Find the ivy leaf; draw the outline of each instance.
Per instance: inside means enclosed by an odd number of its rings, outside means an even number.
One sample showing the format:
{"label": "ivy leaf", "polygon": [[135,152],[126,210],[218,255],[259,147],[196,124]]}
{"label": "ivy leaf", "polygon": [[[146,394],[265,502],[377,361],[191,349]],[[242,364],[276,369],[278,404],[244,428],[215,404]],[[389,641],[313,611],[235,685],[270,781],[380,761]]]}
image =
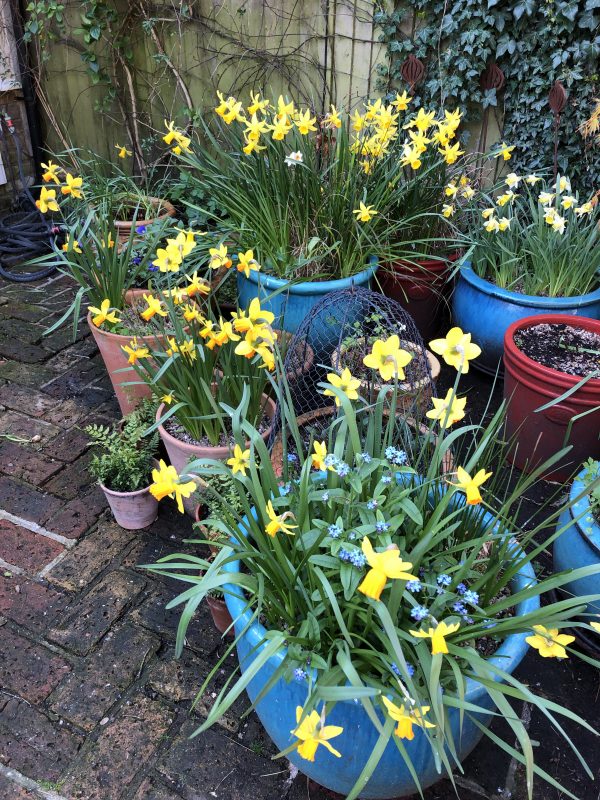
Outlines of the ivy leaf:
{"label": "ivy leaf", "polygon": [[513,17],[518,21],[525,13],[528,17],[532,15],[535,9],[535,4],[534,0],[523,0],[516,4],[513,10]]}
{"label": "ivy leaf", "polygon": [[497,98],[496,89],[492,88],[484,92],[482,100],[482,105],[484,109],[491,106],[496,107],[497,105]]}

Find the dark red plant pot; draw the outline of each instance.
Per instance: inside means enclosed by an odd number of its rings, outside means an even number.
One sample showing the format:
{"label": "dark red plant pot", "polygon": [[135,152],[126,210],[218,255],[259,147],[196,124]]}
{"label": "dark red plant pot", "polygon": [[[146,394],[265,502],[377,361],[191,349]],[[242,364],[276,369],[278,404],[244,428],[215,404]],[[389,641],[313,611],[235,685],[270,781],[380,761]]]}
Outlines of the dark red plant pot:
{"label": "dark red plant pot", "polygon": [[398,302],[411,316],[426,343],[438,334],[443,324],[449,324],[449,298],[452,288],[450,277],[452,263],[460,256],[459,252],[450,253],[444,260],[424,260],[416,259],[414,264],[401,259],[381,267],[376,276],[383,294]]}
{"label": "dark red plant pot", "polygon": [[[515,332],[540,324],[564,324],[585,329],[600,334],[600,321],[585,317],[557,314],[543,314],[523,318],[510,325],[504,336],[504,396],[508,403],[506,432],[515,442],[508,459],[521,470],[530,471],[566,445],[573,446],[568,454],[551,468],[544,476],[553,480],[567,481],[584,461],[590,457],[600,459],[600,378],[592,378],[563,401],[543,411],[535,412],[538,408],[559,397],[580,382],[581,378],[542,365],[529,358],[514,343]],[[589,411],[570,425],[572,418]]]}
{"label": "dark red plant pot", "polygon": [[215,627],[222,633],[227,633],[227,636],[233,637],[234,633],[232,619],[224,599],[212,597],[207,595],[207,601]]}

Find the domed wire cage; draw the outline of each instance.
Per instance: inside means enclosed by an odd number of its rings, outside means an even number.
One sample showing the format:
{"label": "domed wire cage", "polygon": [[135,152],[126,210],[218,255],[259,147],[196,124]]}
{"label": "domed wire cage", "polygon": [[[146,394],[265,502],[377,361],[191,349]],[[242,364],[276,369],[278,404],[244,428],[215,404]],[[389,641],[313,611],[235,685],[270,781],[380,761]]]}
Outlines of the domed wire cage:
{"label": "domed wire cage", "polygon": [[[396,418],[408,421],[413,431],[421,425],[424,414],[431,406],[431,397],[435,395],[435,382],[440,366],[435,356],[427,351],[421,336],[411,316],[396,302],[376,292],[358,286],[331,293],[311,310],[286,346],[284,365],[292,407],[307,449],[315,439],[324,439],[336,410],[333,397],[324,395],[320,383],[327,382],[327,374],[332,372],[340,374],[346,366],[353,376],[362,382],[357,393],[370,404],[375,402],[383,383],[378,372],[364,365],[364,359],[372,350],[374,342],[398,335],[401,348],[413,356],[399,377],[396,399]],[[277,443],[281,438],[281,408],[278,407],[270,442],[271,447],[277,449]]]}

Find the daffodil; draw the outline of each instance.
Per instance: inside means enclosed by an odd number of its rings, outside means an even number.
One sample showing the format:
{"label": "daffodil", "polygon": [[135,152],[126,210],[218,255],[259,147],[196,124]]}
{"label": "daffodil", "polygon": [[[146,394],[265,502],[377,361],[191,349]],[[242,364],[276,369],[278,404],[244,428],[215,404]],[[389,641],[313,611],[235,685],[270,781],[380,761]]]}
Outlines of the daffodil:
{"label": "daffodil", "polygon": [[552,206],[544,208],[544,220],[548,225],[552,225],[555,217],[556,217],[557,213],[556,209]]}
{"label": "daffodil", "polygon": [[574,641],[576,637],[565,634],[560,634],[558,628],[548,629],[542,625],[534,625],[533,628],[535,635],[526,637],[526,641],[530,646],[539,651],[540,655],[545,658],[550,657],[569,658],[564,647]]}
{"label": "daffodil", "polygon": [[339,113],[336,109],[334,105],[330,105],[330,110],[325,116],[323,122],[324,127],[337,129],[341,128],[342,122]]}
{"label": "daffodil", "polygon": [[422,166],[422,162],[419,156],[420,155],[417,149],[406,143],[403,148],[403,152],[401,160],[401,166],[409,166],[416,171]]}
{"label": "daffodil", "polygon": [[352,123],[352,129],[356,132],[360,132],[365,127],[366,121],[364,116],[362,116],[357,108],[351,117]]}
{"label": "daffodil", "polygon": [[62,246],[62,250],[66,252],[70,252],[72,251],[81,254],[82,250],[78,241],[79,240],[73,239],[70,234],[65,241]]}
{"label": "daffodil", "polygon": [[472,198],[475,194],[475,190],[472,187],[468,186],[463,189],[462,188],[461,195],[462,197],[468,200]]}
{"label": "daffodil", "polygon": [[522,177],[513,172],[511,172],[506,176],[505,181],[506,184],[510,189],[517,188],[522,179]]}
{"label": "daffodil", "polygon": [[247,141],[242,149],[245,155],[249,155],[255,152],[259,152],[267,148],[260,145],[258,139],[245,140]]}
{"label": "daffodil", "polygon": [[183,316],[186,322],[190,322],[195,321],[203,324],[205,320],[198,307],[194,304],[188,304],[183,305]]}
{"label": "daffodil", "polygon": [[42,163],[41,166],[45,171],[42,175],[42,181],[47,182],[53,181],[55,184],[59,184],[60,182],[58,175],[59,172],[62,171],[60,166],[52,162],[52,160],[49,160],[48,164]]}
{"label": "daffodil", "polygon": [[398,335],[393,335],[385,340],[376,340],[373,345],[371,353],[363,358],[364,365],[377,370],[384,381],[390,381],[392,378],[401,380],[405,379],[404,367],[412,360],[412,354],[404,350],[400,346],[400,341]]}
{"label": "daffodil", "polygon": [[488,219],[496,213],[496,208],[494,207],[488,207],[481,212],[481,214],[484,219]]}
{"label": "daffodil", "polygon": [[359,208],[353,210],[353,214],[355,214],[357,218],[357,221],[365,222],[369,222],[378,212],[372,205],[366,205],[361,201],[359,204]]}
{"label": "daffodil", "polygon": [[503,217],[498,219],[498,227],[499,231],[505,231],[510,228],[511,222],[512,222],[512,218]]}
{"label": "daffodil", "polygon": [[232,260],[228,257],[228,250],[225,244],[221,243],[217,248],[210,248],[209,253],[210,257],[209,266],[212,269],[218,269],[222,267],[230,268],[232,264]]}
{"label": "daffodil", "polygon": [[188,276],[188,284],[185,288],[184,291],[187,296],[191,298],[199,294],[204,296],[210,293],[211,287],[203,278],[199,277],[196,270],[191,276]]}
{"label": "daffodil", "polygon": [[382,553],[375,552],[367,536],[362,540],[362,549],[370,569],[361,583],[358,587],[358,591],[375,600],[379,600],[388,579],[415,580],[418,578],[408,572],[412,567],[412,563],[401,561],[400,552],[396,546],[392,545]]}
{"label": "daffodil", "polygon": [[250,94],[251,102],[247,107],[248,114],[252,115],[258,112],[265,112],[269,105],[269,100],[267,99],[261,100],[260,93],[254,94],[251,90]]}
{"label": "daffodil", "polygon": [[296,719],[297,727],[291,731],[292,735],[297,737],[298,741],[295,746],[299,755],[306,760],[314,762],[317,749],[319,745],[323,745],[334,755],[339,758],[341,754],[328,741],[344,732],[341,726],[325,725],[325,714],[320,715],[314,710],[301,721],[303,709],[299,705],[296,709]]}
{"label": "daffodil", "polygon": [[56,198],[56,191],[53,189],[48,189],[44,186],[41,186],[39,199],[34,202],[39,211],[44,214],[50,211],[59,211],[59,207]]}
{"label": "daffodil", "polygon": [[129,150],[124,146],[117,144],[115,144],[115,149],[119,150],[118,154],[118,158],[124,159],[129,156],[132,156],[132,151]]}
{"label": "daffodil", "polygon": [[167,311],[163,309],[161,300],[149,294],[143,294],[143,298],[147,305],[147,307],[140,315],[143,320],[148,321],[157,314],[163,317],[167,317]]}
{"label": "daffodil", "polygon": [[315,440],[313,444],[314,451],[311,455],[312,462],[312,466],[319,471],[325,471],[328,469],[333,470],[332,466],[328,467],[325,461],[328,454],[326,443],[325,441],[319,442]]}
{"label": "daffodil", "polygon": [[507,190],[504,194],[500,195],[497,199],[497,204],[502,207],[513,200],[516,195],[512,190]]}
{"label": "daffodil", "polygon": [[294,123],[298,131],[302,135],[307,135],[309,132],[317,131],[316,122],[316,117],[311,117],[310,111],[308,109],[304,112],[298,111],[294,117]]}
{"label": "daffodil", "polygon": [[457,473],[457,482],[448,481],[450,485],[454,486],[462,491],[466,494],[466,502],[470,505],[477,505],[481,503],[482,499],[478,488],[491,477],[492,473],[481,469],[472,478],[464,468],[458,466]]}
{"label": "daffodil", "polygon": [[465,151],[460,149],[460,144],[457,140],[457,143],[451,146],[449,145],[439,148],[439,152],[443,155],[445,160],[448,165],[451,165],[455,163],[461,155],[463,155]]}
{"label": "daffodil", "polygon": [[515,148],[515,145],[509,146],[502,142],[499,146],[498,150],[493,154],[495,158],[502,157],[506,161],[510,160],[512,156],[512,152]]}
{"label": "daffodil", "polygon": [[476,344],[471,342],[471,333],[464,333],[460,327],[452,327],[445,338],[432,340],[428,345],[434,353],[441,355],[447,364],[466,374],[469,370],[469,361],[478,357],[481,353],[481,348]]}
{"label": "daffodil", "polygon": [[443,204],[442,209],[442,215],[446,218],[453,216],[455,212],[455,208],[454,204]]}
{"label": "daffodil", "polygon": [[244,274],[248,278],[251,271],[260,271],[261,266],[254,257],[253,250],[250,249],[243,253],[241,252],[238,253],[238,259],[236,267],[238,271]]}
{"label": "daffodil", "polygon": [[281,531],[289,535],[293,535],[293,529],[298,527],[295,525],[290,525],[286,523],[286,519],[295,517],[291,511],[287,511],[280,515],[275,512],[272,502],[269,500],[266,507],[266,511],[269,521],[266,527],[266,533],[273,538],[279,531]]}
{"label": "daffodil", "polygon": [[453,180],[445,187],[445,195],[448,197],[455,197],[460,189]]}
{"label": "daffodil", "polygon": [[584,203],[580,206],[575,208],[574,211],[577,216],[581,216],[587,214],[591,214],[593,211],[593,207],[592,203],[588,201]]}
{"label": "daffodil", "polygon": [[179,251],[182,260],[194,250],[196,244],[193,236],[187,236],[185,231],[180,231],[175,238],[166,238],[168,248],[172,248]]}
{"label": "daffodil", "polygon": [[465,417],[466,398],[459,398],[453,395],[452,389],[448,389],[445,399],[433,397],[432,401],[434,408],[426,412],[426,417],[440,422],[441,427],[445,428],[454,424]]}
{"label": "daffodil", "polygon": [[178,509],[182,514],[184,511],[182,498],[189,498],[196,489],[196,483],[192,480],[181,484],[180,478],[174,466],[170,465],[168,467],[162,458],[159,463],[159,468],[152,471],[152,478],[153,482],[149,488],[151,494],[159,501],[167,496],[176,499]]}
{"label": "daffodil", "polygon": [[431,638],[432,655],[441,654],[445,654],[449,652],[445,638],[459,630],[461,623],[448,624],[442,621],[437,624],[435,628],[429,627],[427,631],[423,630],[415,631],[410,629],[409,633],[416,638]]}
{"label": "daffodil", "polygon": [[402,127],[409,129],[415,127],[420,131],[424,133],[434,124],[435,118],[435,111],[426,112],[424,108],[420,108],[416,116]]}
{"label": "daffodil", "polygon": [[569,190],[570,192],[571,186],[570,179],[566,176],[561,176],[559,179],[559,192],[564,192],[562,191]]}
{"label": "daffodil", "polygon": [[116,316],[117,310],[111,307],[110,300],[105,298],[101,303],[100,308],[89,306],[88,310],[92,315],[92,322],[98,328],[106,322],[113,324],[119,323],[119,318]]}
{"label": "daffodil", "polygon": [[280,118],[275,118],[274,122],[270,129],[272,132],[272,139],[276,141],[283,141],[288,133],[292,130],[292,124],[286,115]]}
{"label": "daffodil", "polygon": [[106,241],[103,239],[101,239],[100,243],[103,248],[105,247],[109,249],[113,248],[115,243],[112,234],[113,233],[109,231]]}
{"label": "daffodil", "polygon": [[286,102],[282,95],[279,95],[277,102],[277,117],[281,119],[291,117],[295,115],[295,109],[293,101]]}
{"label": "daffodil", "polygon": [[525,181],[530,185],[534,185],[539,181],[541,180],[541,177],[537,176],[537,175],[533,173],[526,176]]}
{"label": "daffodil", "polygon": [[413,726],[417,726],[423,728],[435,728],[434,724],[424,719],[425,714],[430,711],[430,706],[423,706],[420,708],[405,707],[404,705],[397,706],[390,701],[386,696],[382,696],[382,700],[391,719],[397,722],[398,724],[394,732],[398,738],[412,740],[414,736]]}
{"label": "daffodil", "polygon": [[192,339],[187,339],[178,343],[174,337],[167,337],[167,341],[169,346],[165,351],[168,356],[172,356],[176,354],[186,357],[193,361],[197,358],[196,345]]}
{"label": "daffodil", "polygon": [[250,449],[243,450],[237,443],[234,448],[233,456],[227,460],[227,464],[231,467],[232,474],[240,473],[245,476],[250,463]]}
{"label": "daffodil", "polygon": [[181,253],[178,248],[168,244],[167,248],[158,248],[156,253],[157,257],[152,263],[163,273],[174,272],[179,272],[182,261]]}
{"label": "daffodil", "polygon": [[295,166],[303,163],[303,155],[301,151],[294,151],[285,157],[284,161],[287,166]]}
{"label": "daffodil", "polygon": [[249,141],[258,142],[262,134],[266,134],[269,129],[267,122],[263,119],[258,119],[256,113],[253,113],[250,119],[245,119],[245,125],[244,134],[248,142]]}
{"label": "daffodil", "polygon": [[565,232],[566,218],[556,213],[553,218],[551,225],[554,231],[555,231],[562,235]]}
{"label": "daffodil", "polygon": [[[359,399],[357,390],[360,386],[361,380],[353,377],[348,367],[342,370],[341,376],[336,373],[327,373],[327,381],[333,386],[339,389],[345,394],[348,399],[353,400]],[[341,404],[341,400],[332,389],[327,389],[322,392],[326,396],[331,396],[335,398],[335,403],[338,408]]]}
{"label": "daffodil", "polygon": [[395,98],[392,102],[392,104],[398,111],[402,111],[407,110],[409,104],[413,97],[407,95],[405,90],[401,95],[397,93]]}
{"label": "daffodil", "polygon": [[498,219],[496,217],[490,216],[487,220],[484,225],[484,229],[488,232],[498,232],[500,228]]}
{"label": "daffodil", "polygon": [[545,192],[541,192],[538,197],[538,201],[541,205],[545,206],[551,204],[555,198],[555,193]]}
{"label": "daffodil", "polygon": [[150,350],[144,345],[138,345],[137,337],[133,337],[129,344],[121,347],[121,348],[128,356],[128,363],[135,365],[139,359],[150,357]]}
{"label": "daffodil", "polygon": [[566,195],[561,198],[561,204],[563,208],[567,210],[574,206],[577,200],[574,196],[570,195]]}
{"label": "daffodil", "polygon": [[165,120],[164,123],[167,129],[167,134],[163,137],[163,141],[168,145],[173,145],[173,141],[175,144],[172,148],[173,153],[180,155],[182,151],[189,152],[190,138],[176,128],[173,121],[169,122]]}
{"label": "daffodil", "polygon": [[236,331],[245,333],[253,327],[257,325],[271,325],[274,320],[274,313],[267,310],[261,309],[259,298],[253,298],[246,312],[241,310],[232,313],[234,327]]}
{"label": "daffodil", "polygon": [[173,392],[168,392],[170,393],[165,394],[160,398],[161,402],[167,405],[171,405],[174,399]]}

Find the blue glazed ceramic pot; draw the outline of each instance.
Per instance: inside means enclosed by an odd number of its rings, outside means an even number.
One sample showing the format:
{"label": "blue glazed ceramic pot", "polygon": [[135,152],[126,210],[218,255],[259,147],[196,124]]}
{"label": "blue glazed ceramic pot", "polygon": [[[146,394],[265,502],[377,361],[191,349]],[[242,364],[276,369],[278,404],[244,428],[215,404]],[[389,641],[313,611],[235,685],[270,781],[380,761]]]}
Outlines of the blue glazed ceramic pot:
{"label": "blue glazed ceramic pot", "polygon": [[[313,763],[303,759],[294,751],[286,756],[299,770],[321,785],[343,795],[349,793],[363,769],[376,743],[378,735],[361,704],[344,701],[337,703],[326,719],[328,724],[342,726],[345,731],[332,743],[342,754],[342,758],[335,757],[324,748],[320,748]],[[256,706],[257,713],[265,729],[279,750],[284,750],[295,740],[291,732],[295,727],[295,709],[306,701],[306,687],[294,681],[287,683],[280,678]],[[416,790],[412,777],[394,742],[390,739],[378,767],[361,793],[360,798],[397,798],[414,794]],[[259,651],[266,631],[260,623],[250,623],[252,613],[247,607],[239,588],[231,584],[223,587],[228,608],[234,621],[239,662],[243,673]],[[413,741],[403,740],[418,775],[422,787],[426,788],[444,777],[437,769],[427,738],[421,729],[416,728]],[[460,732],[458,709],[448,709],[448,718],[461,762],[465,759],[484,734],[466,715]],[[520,663],[528,649],[525,633],[508,636],[489,661],[511,674]],[[284,659],[285,651],[283,647],[263,667],[249,683],[247,692],[253,702]],[[485,690],[470,678],[467,683],[465,700],[491,710],[492,705]],[[513,591],[519,591],[537,581],[533,569],[528,563],[513,582]],[[531,613],[539,607],[539,597],[535,596],[519,604],[516,610],[517,616]],[[223,567],[232,573],[239,572],[239,561],[233,561]],[[489,724],[491,717],[480,714],[479,722]]]}
{"label": "blue glazed ceramic pot", "polygon": [[552,313],[569,314],[589,317],[595,319],[600,319],[600,288],[588,294],[574,297],[541,297],[525,295],[499,288],[492,283],[478,276],[467,263],[461,267],[453,298],[453,323],[472,335],[472,339],[482,348],[482,354],[472,362],[472,366],[489,374],[495,374],[502,360],[504,335],[508,327],[513,323],[528,316]]}
{"label": "blue glazed ceramic pot", "polygon": [[[290,332],[294,334],[305,318],[321,300],[331,293],[357,286],[368,287],[378,265],[377,259],[371,256],[368,268],[348,278],[325,281],[311,281],[294,283],[260,272],[251,272],[248,278],[242,273],[238,273],[238,302],[240,308],[246,309],[254,298],[258,297],[262,308],[272,312],[275,316],[274,327]],[[323,325],[331,327],[331,342],[336,344],[340,327],[329,308],[327,320],[323,320]],[[343,311],[346,319],[348,311],[346,307]]]}
{"label": "blue glazed ceramic pot", "polygon": [[[585,495],[560,515],[557,528],[560,529],[568,525],[567,529],[554,541],[553,550],[554,568],[556,572],[600,564],[600,526],[593,517],[588,496]],[[600,594],[600,572],[564,585],[561,590],[577,596]],[[573,482],[570,492],[571,501],[584,491],[583,476],[586,470],[582,470]],[[587,613],[600,614],[600,600],[586,606]]]}

